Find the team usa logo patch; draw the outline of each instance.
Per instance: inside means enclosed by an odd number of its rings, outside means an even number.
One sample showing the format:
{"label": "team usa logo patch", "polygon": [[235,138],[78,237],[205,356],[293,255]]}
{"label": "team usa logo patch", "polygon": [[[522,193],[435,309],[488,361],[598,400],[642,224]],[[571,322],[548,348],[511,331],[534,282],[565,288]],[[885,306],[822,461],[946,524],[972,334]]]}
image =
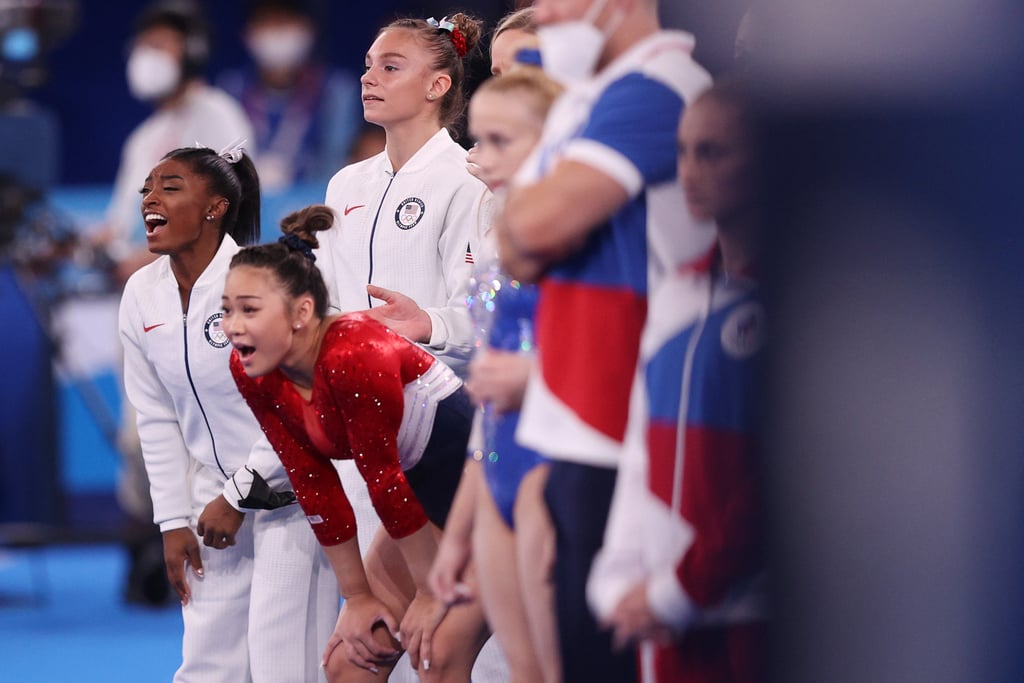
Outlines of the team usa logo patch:
{"label": "team usa logo patch", "polygon": [[218,312],[209,317],[206,322],[204,328],[205,339],[215,348],[223,348],[227,346],[229,342],[227,335],[222,326],[223,320],[223,312]]}
{"label": "team usa logo patch", "polygon": [[395,214],[395,220],[397,227],[403,230],[408,230],[416,226],[420,221],[425,211],[425,205],[423,201],[416,197],[411,197],[401,201]]}
{"label": "team usa logo patch", "polygon": [[765,311],[763,306],[756,302],[747,302],[739,306],[728,315],[721,328],[721,341],[724,351],[732,357],[741,360],[749,358],[755,354],[763,345],[765,340]]}

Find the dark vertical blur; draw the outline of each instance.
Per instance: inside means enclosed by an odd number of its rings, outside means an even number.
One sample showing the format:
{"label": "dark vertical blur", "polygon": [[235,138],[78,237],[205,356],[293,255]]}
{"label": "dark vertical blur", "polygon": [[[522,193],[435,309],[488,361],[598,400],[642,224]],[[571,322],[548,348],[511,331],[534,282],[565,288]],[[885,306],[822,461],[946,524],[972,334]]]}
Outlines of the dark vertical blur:
{"label": "dark vertical blur", "polygon": [[58,177],[60,136],[56,114],[34,102],[27,92],[44,84],[49,79],[48,59],[50,52],[73,32],[77,23],[78,6],[75,0],[0,0],[0,332],[0,355],[6,365],[0,387],[0,523],[55,523],[63,520],[64,508],[59,482],[57,418],[51,357],[54,347],[48,333],[47,310],[31,287],[34,266],[40,263],[35,249],[44,226],[34,221],[46,192]]}
{"label": "dark vertical blur", "polygon": [[1024,285],[1022,184],[1024,179],[1024,103],[1020,87],[1024,64],[1016,33],[1022,24],[1017,0],[867,1],[860,3],[778,0],[765,23],[767,51],[757,58],[764,105],[765,190],[769,235],[769,289],[775,310],[771,373],[764,405],[768,432],[776,627],[774,680],[787,683],[1024,681],[1024,656],[1017,641],[1024,628]]}

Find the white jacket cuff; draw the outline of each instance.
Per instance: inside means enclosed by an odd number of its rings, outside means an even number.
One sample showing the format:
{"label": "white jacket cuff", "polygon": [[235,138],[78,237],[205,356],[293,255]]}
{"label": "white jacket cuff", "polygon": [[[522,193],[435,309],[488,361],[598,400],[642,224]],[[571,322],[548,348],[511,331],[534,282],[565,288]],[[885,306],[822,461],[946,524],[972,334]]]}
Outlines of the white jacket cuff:
{"label": "white jacket cuff", "polygon": [[247,468],[243,467],[238,470],[234,475],[226,480],[223,490],[223,496],[234,509],[243,513],[248,511],[240,507],[239,501],[248,495],[253,481],[253,475]]}
{"label": "white jacket cuff", "polygon": [[443,318],[439,313],[438,309],[424,309],[431,321],[431,331],[429,340],[426,345],[433,349],[443,349],[447,342],[449,335],[449,331],[446,323]]}
{"label": "white jacket cuff", "polygon": [[173,518],[160,523],[159,527],[161,532],[165,532],[181,528],[185,528],[189,526],[188,518]]}

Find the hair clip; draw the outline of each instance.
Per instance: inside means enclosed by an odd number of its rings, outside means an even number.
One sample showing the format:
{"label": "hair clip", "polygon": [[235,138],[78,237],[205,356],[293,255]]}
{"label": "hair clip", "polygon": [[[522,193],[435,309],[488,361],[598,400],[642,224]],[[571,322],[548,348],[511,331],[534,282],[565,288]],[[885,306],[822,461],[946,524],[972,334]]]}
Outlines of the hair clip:
{"label": "hair clip", "polygon": [[279,238],[278,241],[286,246],[291,251],[301,253],[312,262],[316,262],[316,256],[313,252],[311,246],[305,241],[293,233],[290,233]]}
{"label": "hair clip", "polygon": [[425,21],[431,26],[437,29],[448,31],[450,34],[457,53],[460,58],[465,57],[468,51],[465,36],[455,25],[444,16],[439,22],[434,17],[430,17]]}
{"label": "hair clip", "polygon": [[218,152],[218,156],[222,157],[232,164],[234,164],[241,160],[243,155],[244,150],[243,145],[247,142],[247,138],[238,138],[233,142],[226,146]]}

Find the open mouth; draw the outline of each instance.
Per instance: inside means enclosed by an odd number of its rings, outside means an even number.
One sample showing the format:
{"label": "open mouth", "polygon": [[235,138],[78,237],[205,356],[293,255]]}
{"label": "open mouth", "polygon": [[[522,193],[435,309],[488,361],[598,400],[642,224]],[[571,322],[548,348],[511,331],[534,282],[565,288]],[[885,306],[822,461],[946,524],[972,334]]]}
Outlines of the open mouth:
{"label": "open mouth", "polygon": [[147,231],[147,234],[152,234],[167,223],[167,217],[161,214],[153,212],[149,212],[143,216]]}
{"label": "open mouth", "polygon": [[255,347],[247,345],[235,345],[235,348],[238,354],[240,359],[244,362],[251,358],[255,351]]}

